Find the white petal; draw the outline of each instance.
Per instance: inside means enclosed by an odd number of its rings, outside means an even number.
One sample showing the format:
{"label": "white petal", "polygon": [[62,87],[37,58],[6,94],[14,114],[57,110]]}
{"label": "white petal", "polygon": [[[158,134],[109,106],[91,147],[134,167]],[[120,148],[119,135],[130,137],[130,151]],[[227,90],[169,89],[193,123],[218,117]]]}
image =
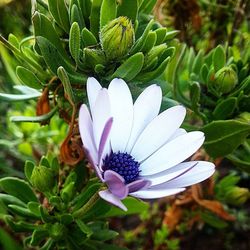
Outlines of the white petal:
{"label": "white petal", "polygon": [[215,171],[215,167],[213,163],[204,161],[201,161],[193,168],[189,171],[182,175],[181,176],[169,181],[156,186],[154,187],[158,189],[167,188],[177,188],[189,186],[203,181],[211,176]]}
{"label": "white petal", "polygon": [[93,128],[94,138],[97,150],[98,152],[100,143],[101,136],[103,132],[105,125],[110,118],[111,118],[110,103],[107,89],[104,88],[100,90],[94,106],[92,114],[93,122]]}
{"label": "white petal", "polygon": [[91,113],[92,115],[93,110],[98,94],[102,87],[101,86],[97,80],[93,77],[89,77],[87,80],[87,91],[88,99]]}
{"label": "white petal", "polygon": [[175,189],[170,189],[152,190],[153,189],[142,190],[132,193],[130,193],[130,195],[138,198],[147,199],[151,199],[160,198],[176,194],[177,193],[182,192],[186,189],[184,188],[177,188]]}
{"label": "white petal", "polygon": [[141,161],[148,157],[161,147],[161,146],[165,144],[166,142],[173,134],[179,127],[185,118],[186,110],[183,106],[176,106],[171,108],[170,108],[165,111],[155,118],[145,129],[139,137],[134,146],[131,152],[131,154],[137,161]]}
{"label": "white petal", "polygon": [[144,129],[158,114],[160,110],[161,103],[162,97],[162,92],[160,87],[156,85],[151,85],[144,90],[137,99],[134,104],[134,115],[133,124],[130,137],[129,140],[126,150],[129,153],[134,145],[135,141],[136,141],[140,134]]}
{"label": "white petal", "polygon": [[151,187],[168,181],[173,179],[183,174],[187,171],[194,167],[199,162],[193,161],[189,162],[184,162],[177,165],[166,170],[153,175],[150,175],[146,176],[146,179],[151,181]]}
{"label": "white petal", "polygon": [[95,145],[93,133],[93,126],[92,122],[87,106],[84,104],[83,104],[80,109],[79,114],[79,129],[82,141],[84,146],[87,150],[91,157],[95,165],[96,163],[97,165],[98,158],[97,153],[97,149]]}
{"label": "white petal", "polygon": [[102,190],[104,191],[100,191],[99,194],[100,197],[110,203],[120,208],[125,211],[127,211],[127,210],[126,206],[122,203],[120,199],[114,195],[109,191],[107,190]]}
{"label": "white petal", "polygon": [[173,140],[178,137],[187,133],[185,129],[181,128],[180,128],[176,130],[175,133],[167,140],[169,141]]}
{"label": "white petal", "polygon": [[141,172],[140,175],[142,176],[155,174],[170,168],[180,163],[189,157],[199,149],[203,143],[205,138],[203,133],[198,131],[193,131],[195,132],[190,132],[181,136],[180,136],[173,140],[167,143],[151,156],[142,163],[140,167]]}
{"label": "white petal", "polygon": [[121,151],[121,152],[125,151],[126,146],[130,135],[133,121],[133,102],[131,94],[129,89],[126,83],[121,79],[113,79],[108,87],[108,91],[110,99],[111,109],[113,119],[113,124],[111,132],[111,144],[113,152]]}

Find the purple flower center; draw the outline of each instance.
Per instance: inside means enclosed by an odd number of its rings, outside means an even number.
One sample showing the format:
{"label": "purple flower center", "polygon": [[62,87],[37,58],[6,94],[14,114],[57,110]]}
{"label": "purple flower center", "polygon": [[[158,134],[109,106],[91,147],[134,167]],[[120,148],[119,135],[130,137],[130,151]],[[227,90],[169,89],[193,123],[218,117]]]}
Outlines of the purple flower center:
{"label": "purple flower center", "polygon": [[104,160],[103,170],[113,170],[124,178],[126,184],[127,184],[134,181],[138,178],[140,170],[139,169],[140,164],[129,154],[127,153],[123,153],[117,152],[119,153],[110,153],[112,154],[106,156]]}

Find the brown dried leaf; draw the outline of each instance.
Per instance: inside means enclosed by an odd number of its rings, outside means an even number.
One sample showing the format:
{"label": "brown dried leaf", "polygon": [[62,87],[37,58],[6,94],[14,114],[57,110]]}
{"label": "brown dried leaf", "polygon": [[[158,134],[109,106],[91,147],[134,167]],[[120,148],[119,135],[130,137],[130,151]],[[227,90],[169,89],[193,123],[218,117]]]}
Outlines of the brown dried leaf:
{"label": "brown dried leaf", "polygon": [[200,199],[200,192],[201,188],[197,185],[193,185],[195,186],[192,186],[192,192],[194,200],[201,206],[211,211],[217,215],[225,220],[232,221],[236,220],[235,219],[235,218],[226,211],[223,206],[219,201],[214,200],[210,200]]}
{"label": "brown dried leaf", "polygon": [[67,136],[63,142],[60,149],[60,161],[71,166],[72,166],[76,164],[84,158],[84,151],[82,146],[82,142],[80,138],[79,133],[78,126],[74,126],[72,130],[71,128]]}
{"label": "brown dried leaf", "polygon": [[172,206],[168,208],[168,209],[165,213],[164,219],[162,223],[167,225],[170,232],[174,231],[176,227],[179,223],[182,217],[183,212],[181,207],[174,204]]}
{"label": "brown dried leaf", "polygon": [[[50,110],[49,96],[49,92],[48,88],[45,88],[42,94],[38,100],[36,110],[36,115],[39,116],[49,113],[51,109]],[[45,121],[43,121],[42,120],[41,125],[45,125],[49,123],[49,120]]]}

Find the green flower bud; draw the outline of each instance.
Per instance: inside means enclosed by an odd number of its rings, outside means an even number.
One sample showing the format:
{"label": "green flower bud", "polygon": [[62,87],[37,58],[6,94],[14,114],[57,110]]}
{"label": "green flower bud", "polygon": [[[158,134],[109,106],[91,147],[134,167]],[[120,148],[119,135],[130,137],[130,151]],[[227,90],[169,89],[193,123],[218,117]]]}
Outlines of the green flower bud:
{"label": "green flower bud", "polygon": [[50,192],[53,188],[55,184],[55,175],[53,170],[47,167],[43,166],[38,166],[34,168],[32,173],[31,176],[31,182],[34,187],[41,192]]}
{"label": "green flower bud", "polygon": [[248,189],[246,188],[237,187],[233,187],[227,192],[226,193],[225,197],[227,202],[230,204],[237,206],[239,206],[245,203],[250,196],[250,193]]}
{"label": "green flower bud", "polygon": [[49,230],[51,238],[53,238],[55,240],[59,240],[65,236],[66,231],[65,226],[59,223],[56,223],[52,225]]}
{"label": "green flower bud", "polygon": [[223,68],[216,72],[215,77],[214,75],[214,80],[212,83],[214,88],[219,92],[223,94],[229,93],[230,91],[234,89],[238,81],[238,78],[236,72],[230,67],[223,67]]}
{"label": "green flower bud", "polygon": [[104,52],[108,60],[111,60],[118,59],[126,55],[131,47],[134,43],[134,31],[132,23],[127,17],[121,16],[111,21],[101,29],[100,36],[101,45]]}
{"label": "green flower bud", "polygon": [[105,56],[102,50],[86,48],[85,47],[84,52],[85,60],[87,65],[88,65],[92,68],[99,64],[105,65],[106,60],[105,57]]}

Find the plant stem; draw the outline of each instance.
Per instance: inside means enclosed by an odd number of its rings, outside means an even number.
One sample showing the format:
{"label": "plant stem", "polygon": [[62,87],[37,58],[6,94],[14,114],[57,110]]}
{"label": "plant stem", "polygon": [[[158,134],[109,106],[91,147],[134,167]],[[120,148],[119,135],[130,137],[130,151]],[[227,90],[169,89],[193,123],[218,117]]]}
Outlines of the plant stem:
{"label": "plant stem", "polygon": [[[99,199],[100,198],[98,190],[89,200],[87,203],[78,210],[73,213],[73,217],[78,218],[82,218],[96,203]],[[102,186],[99,190],[99,191],[104,189]]]}

